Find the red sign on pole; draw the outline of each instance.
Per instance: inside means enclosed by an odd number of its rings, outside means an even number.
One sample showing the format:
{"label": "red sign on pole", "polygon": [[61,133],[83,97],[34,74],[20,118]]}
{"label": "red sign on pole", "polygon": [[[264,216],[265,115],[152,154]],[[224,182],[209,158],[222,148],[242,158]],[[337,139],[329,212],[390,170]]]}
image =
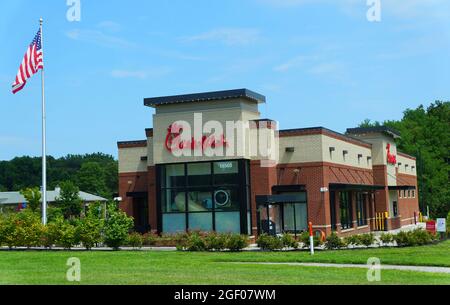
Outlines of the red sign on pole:
{"label": "red sign on pole", "polygon": [[426,230],[431,233],[436,233],[436,222],[434,221],[428,221],[426,224]]}

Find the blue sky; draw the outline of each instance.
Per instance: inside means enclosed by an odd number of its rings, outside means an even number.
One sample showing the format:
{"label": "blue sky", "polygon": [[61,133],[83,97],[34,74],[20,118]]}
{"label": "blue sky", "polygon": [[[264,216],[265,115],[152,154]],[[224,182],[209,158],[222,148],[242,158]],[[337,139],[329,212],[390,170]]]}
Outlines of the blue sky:
{"label": "blue sky", "polygon": [[48,122],[48,153],[57,157],[71,153],[103,152],[117,155],[116,141],[145,138],[144,128],[151,127],[153,110],[143,106],[143,98],[157,96],[247,87],[267,96],[269,102],[261,107],[263,116],[280,121],[281,129],[322,126],[341,132],[367,118],[376,120],[399,119],[406,108],[413,108],[439,99],[450,100],[450,0],[408,0],[382,0],[382,22],[368,23],[366,0],[236,0],[105,1],[81,0],[81,22],[68,22],[66,15],[68,8],[65,0],[16,0],[0,2],[0,36],[3,43],[0,54],[0,161],[23,155],[40,156],[40,78],[35,75],[24,90],[14,97],[9,91],[25,50],[38,28],[39,16],[45,17],[44,41],[45,45]]}

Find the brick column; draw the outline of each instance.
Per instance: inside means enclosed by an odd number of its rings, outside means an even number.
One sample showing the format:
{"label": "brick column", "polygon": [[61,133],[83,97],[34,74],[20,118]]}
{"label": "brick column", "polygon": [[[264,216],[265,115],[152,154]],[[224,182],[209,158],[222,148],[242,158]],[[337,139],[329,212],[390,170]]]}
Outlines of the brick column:
{"label": "brick column", "polygon": [[257,160],[250,162],[250,172],[251,194],[252,220],[252,235],[257,235],[257,226],[258,224],[257,213],[256,196],[261,195],[271,195],[273,186],[277,185],[277,171],[276,167],[261,167],[261,161]]}

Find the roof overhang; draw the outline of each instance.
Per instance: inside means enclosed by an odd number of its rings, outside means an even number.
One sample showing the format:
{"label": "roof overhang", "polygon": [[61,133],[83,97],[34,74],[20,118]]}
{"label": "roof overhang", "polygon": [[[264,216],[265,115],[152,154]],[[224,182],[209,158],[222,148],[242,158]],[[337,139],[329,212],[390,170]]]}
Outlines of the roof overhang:
{"label": "roof overhang", "polygon": [[148,98],[144,99],[144,105],[150,107],[156,107],[164,105],[184,103],[205,102],[207,101],[224,100],[241,98],[257,103],[266,103],[266,97],[260,94],[247,89],[235,89],[231,90],[210,92],[190,94],[183,95],[165,96],[152,98]]}

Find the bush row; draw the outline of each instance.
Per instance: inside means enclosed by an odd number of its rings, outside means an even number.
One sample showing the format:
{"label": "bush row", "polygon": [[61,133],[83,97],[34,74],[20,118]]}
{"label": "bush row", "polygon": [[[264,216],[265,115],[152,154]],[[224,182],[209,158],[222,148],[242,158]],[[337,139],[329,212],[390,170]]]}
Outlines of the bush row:
{"label": "bush row", "polygon": [[6,246],[10,248],[27,247],[25,248],[38,247],[42,247],[51,248],[57,246],[66,249],[70,249],[77,246],[82,246],[88,250],[101,244],[116,249],[125,244],[128,238],[128,234],[133,224],[133,220],[113,206],[110,206],[108,210],[108,216],[105,220],[96,216],[96,207],[89,211],[85,217],[80,218],[66,219],[59,217],[53,220],[46,226],[42,225],[40,215],[28,209],[23,210],[19,213],[10,214],[0,218],[0,246]]}
{"label": "bush row", "polygon": [[152,234],[141,235],[137,233],[130,234],[129,236],[127,245],[134,248],[140,248],[143,246],[176,247],[180,251],[190,251],[194,252],[205,251],[226,251],[237,252],[242,250],[249,245],[248,237],[244,235],[234,234],[202,233],[200,232],[192,232],[188,233],[181,233],[173,235],[167,235],[159,236]]}
{"label": "bush row", "polygon": [[[335,233],[333,233],[327,237],[324,243],[314,236],[314,248],[324,244],[325,248],[329,250],[333,250],[351,247],[356,247],[360,246],[369,247],[378,243],[381,246],[390,246],[395,244],[400,247],[425,245],[432,243],[438,239],[438,236],[421,229],[417,229],[417,230],[395,234],[385,233],[380,236],[379,240],[376,239],[374,234],[370,233],[369,234],[353,235],[348,237],[342,238]],[[257,245],[263,250],[276,251],[286,249],[297,249],[301,247],[306,248],[310,247],[309,235],[308,232],[301,234],[297,241],[292,235],[286,234],[279,236],[271,236],[264,234],[257,239]]]}

